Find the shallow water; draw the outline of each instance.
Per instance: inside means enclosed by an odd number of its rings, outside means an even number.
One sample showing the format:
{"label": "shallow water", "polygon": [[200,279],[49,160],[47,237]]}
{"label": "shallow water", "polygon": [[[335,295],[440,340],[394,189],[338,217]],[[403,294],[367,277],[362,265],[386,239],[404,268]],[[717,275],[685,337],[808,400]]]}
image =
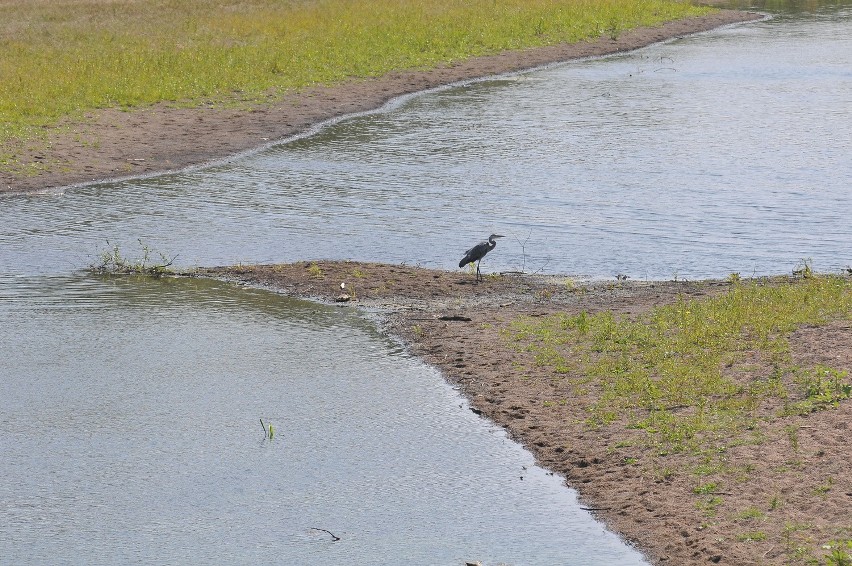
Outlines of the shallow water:
{"label": "shallow water", "polygon": [[[484,271],[514,269],[606,277],[625,272],[635,279],[787,273],[804,257],[818,270],[835,270],[852,263],[851,203],[852,3],[845,1],[806,10],[782,9],[774,19],[695,36],[604,59],[571,63],[401,99],[385,111],[337,123],[312,136],[199,171],[0,200],[0,478],[0,563],[239,562],[384,564],[402,558],[413,564],[457,564],[466,559],[522,564],[636,564],[642,558],[576,508],[573,492],[532,464],[531,456],[472,413],[436,372],[409,358],[356,314],[211,282],[97,278],[79,271],[116,243],[127,256],[139,257],[139,239],[185,266],[330,258],[400,262],[453,269],[464,249],[493,230],[508,235],[483,264]],[[264,440],[260,417],[278,429],[274,441]]]}
{"label": "shallow water", "polygon": [[[0,403],[0,564],[99,563],[387,564],[397,556],[412,564],[459,564],[466,560],[513,564],[641,564],[641,557],[577,508],[575,494],[557,478],[534,466],[530,455],[468,409],[464,400],[434,371],[409,358],[355,313],[208,281],[111,279],[84,276],[31,277],[0,293],[0,359],[4,359]],[[272,441],[265,440],[260,418],[276,427]]]}

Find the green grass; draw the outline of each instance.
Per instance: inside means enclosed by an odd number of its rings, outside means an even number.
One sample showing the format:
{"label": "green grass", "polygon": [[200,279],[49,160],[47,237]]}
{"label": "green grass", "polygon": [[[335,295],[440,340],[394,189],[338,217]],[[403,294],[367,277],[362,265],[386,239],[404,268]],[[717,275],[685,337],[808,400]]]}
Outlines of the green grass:
{"label": "green grass", "polygon": [[[509,335],[519,348],[532,351],[537,363],[552,367],[556,373],[572,374],[572,382],[596,391],[588,406],[590,425],[601,425],[620,420],[632,428],[645,431],[649,440],[657,445],[661,454],[671,451],[723,450],[748,439],[759,418],[775,418],[830,408],[849,397],[850,385],[846,373],[822,366],[801,369],[792,365],[788,335],[802,324],[818,325],[834,319],[852,316],[852,280],[842,277],[813,275],[805,279],[772,284],[734,282],[728,291],[718,297],[679,301],[634,318],[603,312],[596,314],[559,314],[541,318],[522,318],[513,323]],[[751,365],[746,363],[746,351],[762,360],[767,372],[751,374]],[[773,415],[758,415],[758,408],[769,399],[777,409]]]}
{"label": "green grass", "polygon": [[620,34],[624,30],[705,13],[710,10],[671,0],[243,0],[0,0],[0,143],[37,138],[42,127],[56,125],[63,117],[79,118],[89,110],[110,107],[132,107],[162,102],[194,104],[261,100],[310,85],[335,83],[351,77],[371,77],[399,69],[428,67],[473,56],[507,50]]}
{"label": "green grass", "polygon": [[[90,270],[96,273],[112,275],[144,275],[158,277],[175,273],[170,267],[177,256],[169,257],[162,253],[154,250],[149,246],[138,240],[142,255],[138,258],[129,258],[123,255],[118,245],[113,245],[108,249],[100,253],[96,262],[90,265]],[[152,261],[153,254],[159,256],[160,262]]]}

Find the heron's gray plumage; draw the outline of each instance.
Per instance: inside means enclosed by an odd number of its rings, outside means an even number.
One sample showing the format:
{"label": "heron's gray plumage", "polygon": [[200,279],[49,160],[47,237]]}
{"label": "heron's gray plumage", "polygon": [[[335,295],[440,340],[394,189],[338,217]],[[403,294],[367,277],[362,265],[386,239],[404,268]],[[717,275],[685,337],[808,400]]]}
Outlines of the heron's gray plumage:
{"label": "heron's gray plumage", "polygon": [[481,278],[479,267],[480,262],[485,255],[496,247],[496,238],[502,238],[502,235],[495,234],[491,234],[488,239],[477,244],[465,252],[465,255],[459,263],[460,268],[470,263],[477,262],[477,278]]}

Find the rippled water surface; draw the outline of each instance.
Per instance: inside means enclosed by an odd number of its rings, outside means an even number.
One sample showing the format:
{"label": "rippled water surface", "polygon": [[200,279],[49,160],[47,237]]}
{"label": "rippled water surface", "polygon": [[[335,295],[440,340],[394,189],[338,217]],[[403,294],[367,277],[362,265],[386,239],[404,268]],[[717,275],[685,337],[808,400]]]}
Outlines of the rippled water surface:
{"label": "rippled water surface", "polygon": [[[572,492],[532,464],[531,456],[474,415],[436,372],[410,359],[354,312],[283,299],[273,294],[206,282],[97,278],[80,271],[111,245],[136,258],[140,240],[185,266],[330,258],[400,262],[453,269],[463,250],[492,231],[508,235],[483,264],[484,271],[518,269],[603,277],[624,273],[636,279],[786,273],[805,257],[819,270],[835,270],[852,263],[852,112],[852,3],[846,0],[810,10],[779,10],[773,19],[677,40],[628,54],[562,65],[408,97],[378,113],[345,120],[302,139],[198,171],[0,200],[0,504],[0,563],[167,563],[458,564],[467,559],[518,564],[637,564],[642,558],[578,509]],[[260,417],[277,427],[274,441],[264,440]]]}
{"label": "rippled water surface", "polygon": [[[0,357],[3,361],[0,407],[0,564],[242,563],[247,564],[388,564],[401,557],[409,564],[461,564],[465,560],[520,564],[641,564],[641,557],[578,508],[574,494],[557,478],[534,466],[532,456],[474,414],[436,372],[409,358],[355,313],[212,282],[106,279],[84,276],[28,278],[0,291]],[[260,418],[275,428],[273,441],[265,440]]]}

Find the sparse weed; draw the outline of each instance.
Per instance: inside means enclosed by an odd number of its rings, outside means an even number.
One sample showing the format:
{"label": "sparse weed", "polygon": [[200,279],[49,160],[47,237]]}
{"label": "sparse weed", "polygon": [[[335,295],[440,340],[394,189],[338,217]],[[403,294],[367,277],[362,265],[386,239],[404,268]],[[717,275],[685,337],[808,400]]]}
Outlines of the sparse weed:
{"label": "sparse weed", "polygon": [[[832,319],[849,317],[852,310],[852,282],[847,277],[811,275],[799,280],[773,284],[757,282],[739,282],[717,297],[680,301],[632,318],[606,311],[595,314],[559,314],[534,318],[519,318],[511,326],[508,338],[534,354],[536,363],[553,367],[558,372],[576,372],[597,388],[598,396],[588,408],[590,424],[599,425],[623,419],[629,427],[646,431],[649,442],[659,445],[661,452],[710,450],[721,451],[734,444],[760,440],[751,433],[757,424],[752,412],[766,399],[774,399],[780,408],[789,396],[782,377],[798,375],[790,360],[788,335],[801,324],[822,324]],[[844,373],[821,366],[799,373],[806,404],[792,404],[796,410],[825,408],[848,398],[852,389]],[[771,376],[745,384],[732,380],[723,369],[747,365],[742,352],[755,351],[778,368]]]}
{"label": "sparse weed", "polygon": [[805,399],[788,407],[787,412],[797,414],[805,414],[837,406],[840,401],[848,399],[852,396],[852,384],[848,380],[848,372],[834,369],[823,365],[818,365],[813,368],[800,373],[796,381],[803,387]]}
{"label": "sparse weed", "polygon": [[739,542],[758,542],[766,540],[767,536],[765,532],[759,531],[754,531],[752,532],[747,532],[736,535]]}
{"label": "sparse weed", "polygon": [[777,509],[781,506],[782,503],[779,497],[780,496],[775,495],[770,499],[769,506],[769,511],[773,511]]}
{"label": "sparse weed", "polygon": [[737,514],[737,518],[742,520],[746,520],[761,519],[765,518],[766,514],[758,509],[752,507],[745,510]]}
{"label": "sparse weed", "polygon": [[697,486],[693,489],[693,493],[698,494],[711,494],[717,491],[718,487],[716,483],[708,483]]}
{"label": "sparse weed", "polygon": [[824,482],[815,488],[814,487],[813,493],[821,497],[825,498],[830,490],[832,489],[834,482],[833,478],[828,477]]}
{"label": "sparse weed", "polygon": [[324,273],[322,269],[315,263],[310,263],[307,268],[308,272],[311,276],[316,278],[320,278],[324,277]]}
{"label": "sparse weed", "polygon": [[845,540],[835,540],[823,546],[826,550],[830,550],[830,553],[826,557],[826,566],[852,566],[852,539],[847,539]]}
{"label": "sparse weed", "polygon": [[696,508],[702,511],[706,517],[710,517],[715,516],[719,506],[723,503],[723,499],[718,496],[712,496],[707,498],[703,498],[696,503]]}
{"label": "sparse weed", "polygon": [[[172,273],[170,267],[178,255],[170,258],[161,252],[156,252],[140,240],[137,240],[142,250],[142,257],[137,259],[130,259],[123,256],[118,245],[114,245],[99,254],[98,262],[90,265],[90,270],[98,273],[124,275],[132,274],[147,275],[157,277]],[[156,253],[161,261],[152,263],[151,256]]]}

